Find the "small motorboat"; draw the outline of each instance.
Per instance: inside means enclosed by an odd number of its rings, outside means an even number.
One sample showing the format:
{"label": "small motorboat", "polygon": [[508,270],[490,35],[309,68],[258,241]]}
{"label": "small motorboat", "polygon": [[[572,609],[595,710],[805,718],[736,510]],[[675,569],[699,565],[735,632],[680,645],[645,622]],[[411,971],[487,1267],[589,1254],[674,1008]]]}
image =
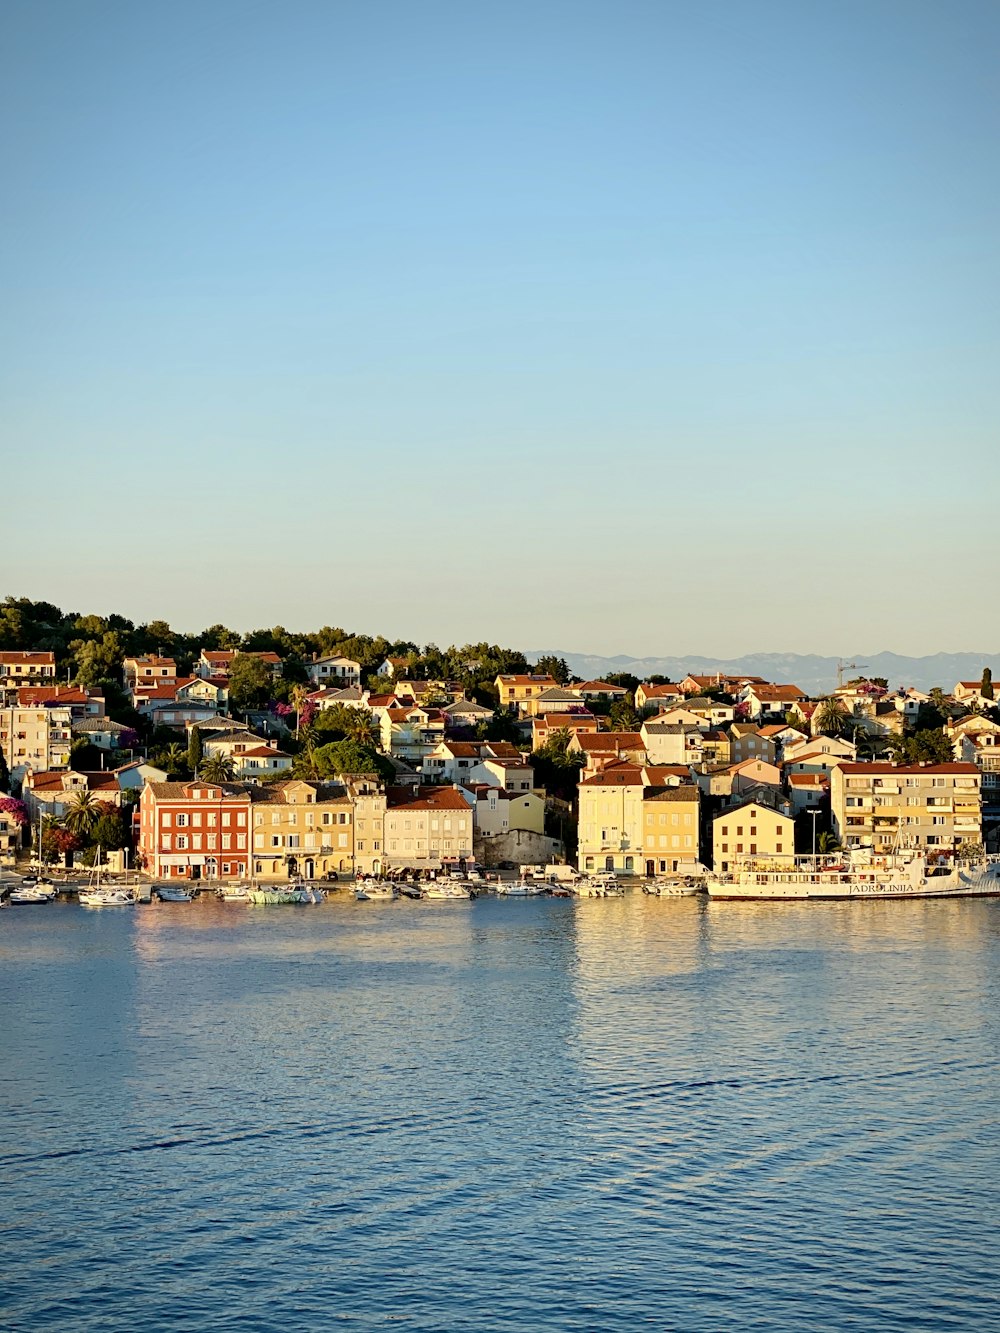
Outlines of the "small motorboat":
{"label": "small motorboat", "polygon": [[9,902],[13,905],[31,905],[50,902],[53,896],[43,889],[32,884],[13,889],[9,896]]}
{"label": "small motorboat", "polygon": [[100,888],[91,889],[81,889],[79,893],[79,901],[81,905],[94,907],[117,906],[135,906],[137,899],[130,891],[124,889]]}
{"label": "small motorboat", "polygon": [[643,886],[643,892],[649,896],[664,897],[689,897],[697,895],[701,890],[698,883],[687,880],[661,880],[657,879]]}
{"label": "small motorboat", "polygon": [[356,900],[362,902],[393,901],[399,896],[395,885],[383,881],[365,880],[356,886],[354,892]]}
{"label": "small motorboat", "polygon": [[453,880],[430,881],[422,890],[422,897],[428,900],[469,900],[472,896],[472,890],[469,885]]}
{"label": "small motorboat", "polygon": [[181,887],[169,885],[158,885],[153,886],[153,892],[161,902],[178,903],[192,902],[191,894]]}

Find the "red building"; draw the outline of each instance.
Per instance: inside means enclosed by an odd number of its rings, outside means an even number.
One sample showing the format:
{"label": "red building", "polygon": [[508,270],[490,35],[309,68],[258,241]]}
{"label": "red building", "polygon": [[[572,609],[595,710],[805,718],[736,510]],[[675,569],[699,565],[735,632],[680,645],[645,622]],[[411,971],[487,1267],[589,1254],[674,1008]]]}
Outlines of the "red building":
{"label": "red building", "polygon": [[250,796],[245,788],[237,784],[214,784],[201,781],[147,783],[141,795],[138,845],[147,872],[157,878],[200,880],[228,880],[247,878],[249,862]]}

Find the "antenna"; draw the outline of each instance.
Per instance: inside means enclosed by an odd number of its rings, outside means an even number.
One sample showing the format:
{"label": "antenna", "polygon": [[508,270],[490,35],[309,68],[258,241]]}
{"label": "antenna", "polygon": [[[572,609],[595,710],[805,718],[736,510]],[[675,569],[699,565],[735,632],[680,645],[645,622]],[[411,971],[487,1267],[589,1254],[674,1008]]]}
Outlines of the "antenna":
{"label": "antenna", "polygon": [[843,674],[845,669],[865,669],[868,664],[860,664],[856,662],[846,662],[842,660],[838,660],[837,667],[837,689],[841,688],[843,684]]}

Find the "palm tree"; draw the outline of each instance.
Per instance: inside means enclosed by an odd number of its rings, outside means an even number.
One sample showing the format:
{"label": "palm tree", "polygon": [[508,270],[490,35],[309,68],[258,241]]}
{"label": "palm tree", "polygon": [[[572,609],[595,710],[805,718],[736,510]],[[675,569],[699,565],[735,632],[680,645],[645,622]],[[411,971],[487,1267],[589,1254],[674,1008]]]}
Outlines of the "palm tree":
{"label": "palm tree", "polygon": [[815,720],[820,732],[827,735],[836,736],[843,731],[849,715],[847,709],[842,701],[834,697],[829,697],[821,704],[816,713]]}
{"label": "palm tree", "polygon": [[820,854],[831,854],[841,850],[841,843],[836,834],[830,831],[825,831],[819,834],[818,846]]}
{"label": "palm tree", "polygon": [[178,777],[185,773],[187,765],[187,750],[179,744],[174,743],[161,750],[155,757],[155,761],[164,767],[170,777]]}
{"label": "palm tree", "polygon": [[89,790],[81,790],[75,796],[65,816],[65,826],[72,832],[88,838],[100,815],[95,798]]}
{"label": "palm tree", "polygon": [[214,753],[201,765],[200,776],[204,781],[218,783],[225,783],[233,780],[235,770],[233,760],[227,755],[223,753]]}

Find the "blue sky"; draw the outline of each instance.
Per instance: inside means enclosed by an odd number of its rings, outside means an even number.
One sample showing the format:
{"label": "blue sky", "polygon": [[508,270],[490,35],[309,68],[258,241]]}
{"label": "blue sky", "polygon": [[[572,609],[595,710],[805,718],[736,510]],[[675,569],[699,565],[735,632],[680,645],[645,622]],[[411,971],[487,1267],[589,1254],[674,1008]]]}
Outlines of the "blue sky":
{"label": "blue sky", "polygon": [[996,171],[1000,5],[911,1],[654,3],[91,3],[14,0],[3,8],[0,77],[4,196],[0,258],[0,409],[6,489],[4,591],[144,619],[161,614],[180,627],[336,624],[423,641],[494,641],[609,653],[1000,650],[996,619],[982,616],[983,572],[1000,556],[994,510],[1000,491],[1000,191]]}

